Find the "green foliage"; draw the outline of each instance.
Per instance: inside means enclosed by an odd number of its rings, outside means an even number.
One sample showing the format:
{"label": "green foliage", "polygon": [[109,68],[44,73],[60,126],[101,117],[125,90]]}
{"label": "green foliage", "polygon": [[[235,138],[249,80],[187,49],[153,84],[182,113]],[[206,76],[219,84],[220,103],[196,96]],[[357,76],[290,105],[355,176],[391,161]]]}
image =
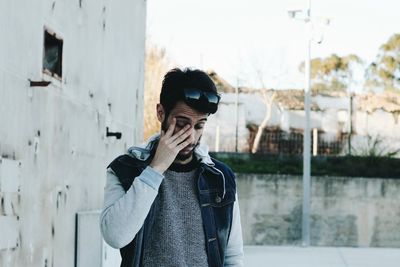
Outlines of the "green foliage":
{"label": "green foliage", "polygon": [[398,50],[400,49],[400,34],[394,34],[394,35],[390,37],[388,41],[382,45],[381,46],[381,50],[386,51],[384,52],[389,52],[393,51]]}
{"label": "green foliage", "polygon": [[365,86],[372,90],[379,88],[390,91],[400,92],[400,34],[395,34],[391,36],[387,42],[381,45],[380,50],[375,61],[371,63],[366,72],[366,81]]}
{"label": "green foliage", "polygon": [[[395,178],[400,178],[400,159],[392,158],[388,157],[370,156],[363,157],[359,156],[344,156],[342,157],[313,157],[311,164],[311,175],[316,176],[334,176],[357,177]],[[302,167],[303,161],[301,156],[266,155],[260,154],[216,153],[212,153],[212,156],[226,163],[237,173],[281,174],[302,175],[303,171]]]}
{"label": "green foliage", "polygon": [[[357,55],[351,54],[347,56],[341,57],[333,53],[331,56],[324,58],[315,58],[311,60],[311,67],[312,91],[315,93],[344,92],[346,92],[348,85],[352,80],[353,76],[352,69],[352,64],[360,64],[362,61]],[[299,69],[302,72],[304,72],[304,62],[300,64]]]}
{"label": "green foliage", "polygon": [[[393,34],[386,43],[382,44],[375,61],[366,68],[362,65],[362,60],[356,55],[352,54],[341,57],[335,54],[325,58],[315,58],[311,60],[311,86],[312,92],[321,94],[333,92],[346,92],[353,80],[353,76],[354,66],[362,67],[362,71],[365,75],[363,82],[365,88],[372,91],[383,90],[400,93],[400,34]],[[299,66],[299,71],[304,72],[304,61]]]}

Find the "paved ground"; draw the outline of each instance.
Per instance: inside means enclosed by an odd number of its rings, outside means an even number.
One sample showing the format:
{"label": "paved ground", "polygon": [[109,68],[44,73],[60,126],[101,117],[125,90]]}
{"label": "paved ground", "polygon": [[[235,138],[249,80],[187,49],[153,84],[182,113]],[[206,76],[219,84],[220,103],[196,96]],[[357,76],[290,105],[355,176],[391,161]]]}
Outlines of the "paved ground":
{"label": "paved ground", "polygon": [[384,248],[360,248],[326,247],[310,247],[306,248],[300,247],[286,247],[264,246],[246,246],[244,250],[245,252],[245,267],[400,267],[400,249]]}

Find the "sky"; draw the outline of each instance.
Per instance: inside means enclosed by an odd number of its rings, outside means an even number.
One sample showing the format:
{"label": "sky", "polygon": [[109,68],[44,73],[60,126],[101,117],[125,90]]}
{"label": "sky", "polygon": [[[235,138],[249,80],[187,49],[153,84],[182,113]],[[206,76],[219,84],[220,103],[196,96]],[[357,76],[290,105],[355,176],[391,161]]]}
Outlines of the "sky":
{"label": "sky", "polygon": [[[287,11],[294,9],[304,9],[307,5],[307,0],[175,0],[147,0],[147,41],[165,48],[168,56],[175,66],[200,68],[205,70],[212,69],[233,85],[257,87],[264,86],[271,88],[302,88],[304,83],[303,74],[298,71],[299,64],[304,61],[307,37],[305,23],[299,20],[289,19]],[[355,54],[361,57],[367,65],[374,60],[379,50],[380,45],[387,41],[394,33],[400,32],[399,0],[311,0],[311,14],[313,18],[313,41],[311,47],[311,57],[326,57],[334,53],[340,56]],[[329,26],[323,23],[326,19],[330,21]]]}

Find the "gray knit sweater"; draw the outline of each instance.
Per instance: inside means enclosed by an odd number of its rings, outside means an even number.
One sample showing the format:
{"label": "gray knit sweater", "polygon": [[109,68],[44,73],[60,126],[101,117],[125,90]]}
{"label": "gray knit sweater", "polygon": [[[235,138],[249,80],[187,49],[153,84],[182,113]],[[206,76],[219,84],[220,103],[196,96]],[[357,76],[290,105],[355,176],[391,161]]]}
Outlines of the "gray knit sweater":
{"label": "gray knit sweater", "polygon": [[155,220],[149,239],[145,241],[143,263],[145,267],[184,267],[191,266],[202,267],[208,266],[204,233],[199,202],[197,198],[196,189],[196,170],[181,172],[168,170],[164,173],[165,177],[160,186],[158,195],[155,200]]}

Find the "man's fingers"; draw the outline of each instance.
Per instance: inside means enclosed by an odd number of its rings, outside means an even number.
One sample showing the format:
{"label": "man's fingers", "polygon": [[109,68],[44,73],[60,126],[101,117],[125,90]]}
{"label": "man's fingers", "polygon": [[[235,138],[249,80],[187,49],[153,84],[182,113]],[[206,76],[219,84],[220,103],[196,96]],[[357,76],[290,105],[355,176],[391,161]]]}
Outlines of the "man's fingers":
{"label": "man's fingers", "polygon": [[186,127],[179,131],[180,134],[174,135],[177,136],[171,143],[171,145],[177,146],[178,145],[191,135],[192,131],[192,130],[188,128],[190,127]]}
{"label": "man's fingers", "polygon": [[192,138],[187,138],[186,140],[181,143],[176,147],[179,152],[181,150],[190,144],[192,140],[190,139]]}
{"label": "man's fingers", "polygon": [[183,128],[171,136],[170,141],[170,143],[174,143],[176,139],[177,139],[182,135],[189,130],[190,126],[191,125],[185,125]]}
{"label": "man's fingers", "polygon": [[172,136],[173,132],[175,128],[176,120],[176,118],[173,118],[171,123],[165,135],[165,136],[169,137]]}

